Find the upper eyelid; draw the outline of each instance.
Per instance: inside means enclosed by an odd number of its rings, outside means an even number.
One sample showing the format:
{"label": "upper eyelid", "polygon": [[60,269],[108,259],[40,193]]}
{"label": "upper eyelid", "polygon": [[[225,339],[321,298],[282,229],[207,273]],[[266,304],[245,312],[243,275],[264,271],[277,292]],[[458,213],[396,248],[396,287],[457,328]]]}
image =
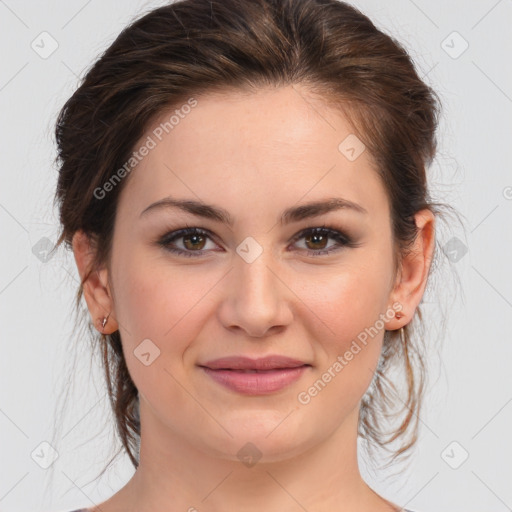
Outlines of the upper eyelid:
{"label": "upper eyelid", "polygon": [[[215,233],[208,229],[195,226],[190,226],[186,225],[185,227],[167,231],[162,238],[172,240],[177,240],[194,233],[202,234],[209,237],[213,241],[218,244],[216,239],[217,237]],[[339,238],[344,238],[349,242],[351,238],[348,233],[344,230],[326,225],[314,225],[314,226],[303,228],[291,237],[291,241],[294,242],[303,237],[308,233],[314,231],[323,231],[332,237],[337,234]]]}
{"label": "upper eyelid", "polygon": [[294,239],[301,236],[305,233],[312,231],[318,230],[319,231],[324,231],[328,233],[334,233],[342,235],[348,237],[348,234],[345,233],[345,231],[338,228],[331,227],[327,225],[321,225],[319,226],[314,226],[306,228],[304,228],[300,230],[294,235],[293,235],[292,239]]}
{"label": "upper eyelid", "polygon": [[[214,232],[209,229],[196,226],[189,226],[187,225],[181,228],[167,230],[164,234],[164,236],[172,235],[179,236],[184,236],[183,233],[188,231],[202,233],[206,234],[213,237],[217,236]],[[335,232],[341,234],[347,235],[346,231],[341,228],[332,227],[326,224],[320,225],[314,225],[309,227],[303,228],[298,231],[292,237],[292,239],[305,233],[316,230],[323,230],[327,232]]]}

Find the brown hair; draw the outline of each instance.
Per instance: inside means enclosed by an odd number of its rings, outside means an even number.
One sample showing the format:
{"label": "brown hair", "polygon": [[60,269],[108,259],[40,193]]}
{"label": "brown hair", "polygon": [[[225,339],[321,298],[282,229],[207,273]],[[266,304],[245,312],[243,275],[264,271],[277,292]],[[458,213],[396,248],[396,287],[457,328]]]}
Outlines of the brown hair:
{"label": "brown hair", "polygon": [[[418,234],[413,215],[426,207],[438,216],[441,205],[431,202],[425,173],[436,153],[436,131],[440,106],[436,93],[421,80],[409,55],[399,42],[379,29],[356,8],[336,0],[182,0],[153,10],[130,23],[87,72],[80,85],[59,113],[56,125],[59,173],[55,199],[58,203],[62,228],[56,247],[65,242],[69,250],[76,230],[84,230],[95,244],[97,266],[108,265],[118,198],[126,179],[122,180],[100,201],[94,192],[129,160],[137,142],[154,119],[164,111],[202,93],[242,89],[255,91],[260,87],[301,84],[342,110],[374,159],[390,200],[397,272],[401,259]],[[398,331],[386,331],[379,365],[371,385],[361,402],[359,434],[363,438],[383,448],[396,439],[403,440],[392,459],[404,453],[415,443],[425,377],[421,310],[405,328],[403,342]],[[140,433],[138,410],[138,392],[130,376],[123,355],[120,335],[118,331],[106,336],[95,333],[94,344],[100,347],[109,396],[121,442],[133,464],[137,468]],[[402,401],[388,375],[393,363],[402,364],[407,387],[406,397]],[[398,402],[401,407],[395,414],[403,417],[390,434],[383,431],[383,421]],[[77,293],[76,309],[80,304],[85,276]]]}

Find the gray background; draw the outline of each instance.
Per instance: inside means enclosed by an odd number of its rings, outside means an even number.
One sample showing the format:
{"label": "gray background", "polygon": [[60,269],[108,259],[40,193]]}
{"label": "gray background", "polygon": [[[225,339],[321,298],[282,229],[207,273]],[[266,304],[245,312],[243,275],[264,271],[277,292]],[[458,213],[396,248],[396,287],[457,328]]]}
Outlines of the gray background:
{"label": "gray background", "polygon": [[[398,476],[392,470],[376,472],[362,459],[362,470],[369,484],[387,498],[418,512],[512,511],[512,445],[510,438],[512,419],[512,342],[512,272],[510,267],[512,202],[511,139],[512,101],[511,40],[512,1],[363,0],[352,3],[407,47],[426,81],[440,93],[444,108],[439,134],[439,152],[430,174],[436,199],[449,202],[465,216],[465,233],[454,223],[438,236],[440,244],[447,248],[444,258],[448,268],[460,277],[461,286],[448,313],[448,325],[440,346],[432,344],[431,372],[433,377],[420,420],[420,438],[414,456]],[[134,471],[126,458],[120,458],[101,478],[94,480],[116,448],[109,424],[111,420],[98,360],[90,368],[87,344],[74,335],[73,299],[78,279],[72,256],[62,251],[49,259],[44,248],[57,237],[57,216],[51,205],[56,179],[52,130],[57,111],[75,88],[83,72],[134,16],[164,2],[94,0],[37,2],[0,0],[0,43],[3,61],[0,68],[1,148],[0,224],[2,249],[0,253],[0,376],[0,511],[63,511],[100,502],[118,490]],[[429,323],[438,324],[437,299],[424,300]],[[65,416],[60,416],[58,398],[70,390]],[[59,456],[48,469],[41,467],[52,461],[52,450],[46,443],[51,443]],[[49,57],[40,53],[51,50],[52,39],[59,45]],[[67,371],[71,371],[76,384],[69,388]],[[54,424],[62,430],[55,438]],[[436,284],[444,290],[442,279]]]}

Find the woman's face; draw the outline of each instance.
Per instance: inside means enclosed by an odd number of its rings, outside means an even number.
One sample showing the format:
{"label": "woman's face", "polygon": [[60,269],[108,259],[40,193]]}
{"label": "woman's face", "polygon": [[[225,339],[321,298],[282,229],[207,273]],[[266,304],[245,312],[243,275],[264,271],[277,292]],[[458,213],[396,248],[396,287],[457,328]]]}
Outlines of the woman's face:
{"label": "woman's face", "polygon": [[[211,455],[236,461],[251,442],[267,461],[285,459],[311,448],[356,422],[359,402],[370,383],[381,352],[384,330],[394,314],[392,240],[389,203],[371,160],[344,117],[307,93],[306,89],[294,86],[248,94],[203,95],[186,107],[162,115],[143,136],[134,151],[146,144],[147,153],[130,175],[120,198],[115,224],[110,279],[113,296],[113,315],[118,323],[128,368],[140,395],[143,430],[165,433]],[[253,373],[230,370],[209,372],[200,365],[232,355],[256,359],[271,355],[286,356],[306,365],[300,369]],[[207,205],[193,213],[177,206],[150,206],[167,198]],[[312,203],[327,203],[336,199],[354,203],[342,208],[304,207]],[[219,209],[233,221],[230,225],[210,213]],[[198,228],[201,233],[177,234],[184,228]],[[324,226],[333,231],[315,233],[307,230]],[[221,383],[222,378],[229,378],[230,386]]]}

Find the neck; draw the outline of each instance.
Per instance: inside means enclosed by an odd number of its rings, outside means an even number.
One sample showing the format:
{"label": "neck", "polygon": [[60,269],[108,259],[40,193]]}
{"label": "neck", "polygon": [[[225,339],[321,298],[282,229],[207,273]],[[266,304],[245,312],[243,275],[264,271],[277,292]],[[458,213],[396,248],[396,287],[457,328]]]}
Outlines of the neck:
{"label": "neck", "polygon": [[[193,512],[219,512],[227,510],[294,512],[299,510],[334,511],[340,512],[391,511],[396,509],[370,489],[360,476],[357,458],[357,431],[359,407],[354,410],[330,437],[309,447],[299,447],[297,453],[272,462],[256,462],[252,467],[229,455],[208,453],[172,432],[155,417],[142,399],[140,414],[141,428],[140,463],[133,477],[116,496],[119,510],[142,510],[154,512],[179,510]],[[102,504],[102,510],[110,510]]]}

